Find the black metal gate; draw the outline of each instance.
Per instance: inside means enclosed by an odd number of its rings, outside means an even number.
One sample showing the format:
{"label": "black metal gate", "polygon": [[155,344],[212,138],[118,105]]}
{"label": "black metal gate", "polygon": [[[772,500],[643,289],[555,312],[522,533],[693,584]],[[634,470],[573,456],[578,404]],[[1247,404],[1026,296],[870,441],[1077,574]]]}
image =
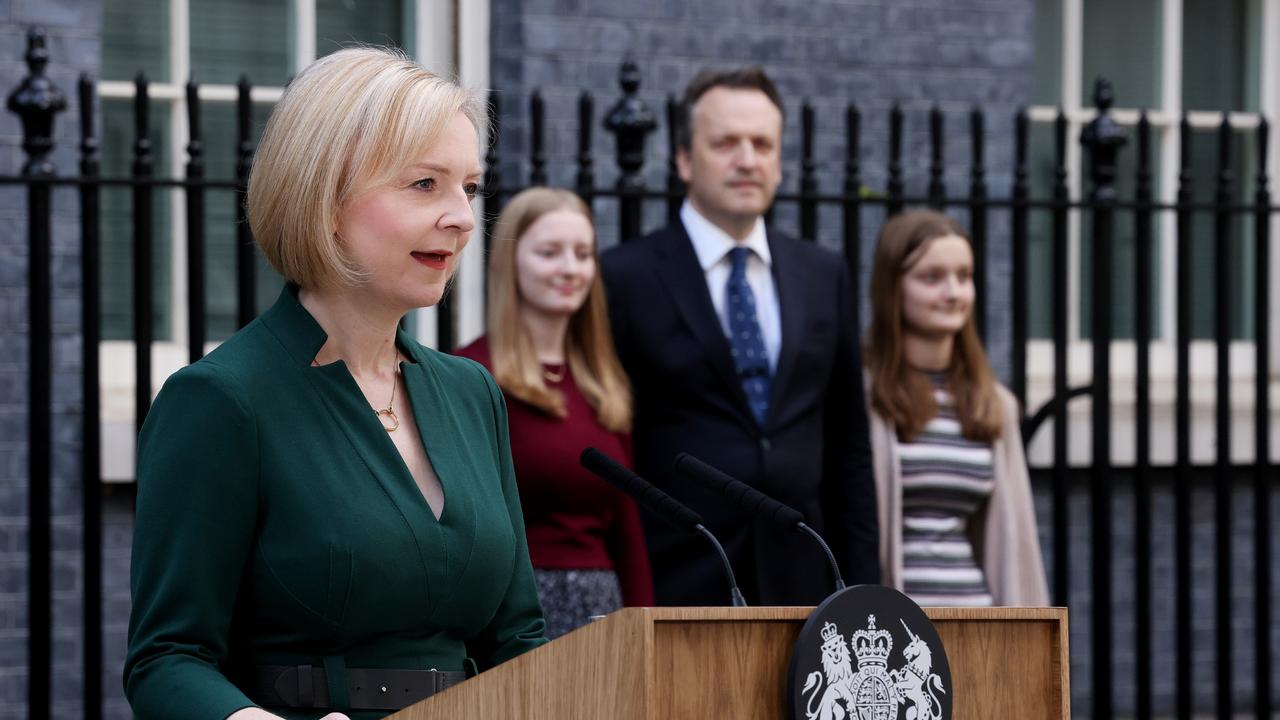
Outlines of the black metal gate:
{"label": "black metal gate", "polygon": [[[1032,198],[1028,179],[1029,115],[1020,111],[1014,122],[1014,168],[1007,195],[993,194],[987,180],[985,113],[977,107],[968,115],[969,186],[957,194],[946,187],[944,115],[935,108],[928,117],[930,145],[927,191],[918,198],[905,193],[903,145],[904,112],[895,106],[889,113],[887,180],[882,191],[864,188],[860,110],[851,103],[842,117],[847,149],[840,192],[821,191],[814,158],[815,111],[806,101],[800,113],[799,192],[778,196],[777,205],[796,207],[802,236],[816,238],[823,207],[838,211],[840,236],[859,300],[864,211],[895,212],[914,204],[967,211],[976,254],[977,315],[986,325],[988,256],[1001,252],[1011,259],[1012,389],[1026,407],[1028,370],[1030,217],[1037,213],[1047,217],[1052,253],[1052,399],[1024,418],[1024,435],[1030,442],[1045,420],[1053,419],[1053,464],[1047,473],[1051,505],[1050,579],[1055,604],[1069,605],[1072,562],[1070,548],[1068,401],[1087,395],[1092,399],[1088,481],[1092,608],[1111,608],[1116,596],[1131,593],[1135,604],[1136,717],[1152,717],[1153,666],[1152,525],[1155,476],[1172,473],[1175,530],[1176,716],[1189,719],[1193,713],[1191,521],[1193,478],[1201,469],[1211,476],[1215,506],[1215,713],[1224,720],[1246,711],[1260,719],[1272,717],[1271,488],[1278,475],[1270,459],[1270,226],[1280,209],[1270,201],[1267,168],[1268,124],[1263,118],[1256,132],[1257,174],[1251,203],[1233,200],[1232,127],[1224,115],[1220,128],[1214,202],[1196,203],[1190,162],[1192,127],[1185,116],[1178,130],[1183,150],[1176,203],[1159,203],[1152,192],[1152,126],[1144,112],[1136,127],[1136,191],[1131,199],[1117,197],[1117,161],[1127,136],[1111,117],[1111,88],[1101,80],[1096,95],[1097,114],[1081,137],[1091,170],[1088,196],[1071,199],[1067,166],[1067,119],[1059,111],[1054,132],[1054,182],[1049,197]],[[102,492],[99,447],[100,201],[103,187],[119,186],[131,189],[136,418],[140,425],[150,403],[153,290],[150,270],[155,241],[150,200],[158,189],[181,188],[186,197],[188,360],[199,360],[205,344],[205,195],[208,190],[236,191],[238,325],[254,317],[254,251],[243,213],[243,195],[254,147],[249,81],[239,83],[235,178],[206,179],[199,88],[190,82],[186,93],[190,133],[185,178],[157,178],[152,162],[147,81],[138,76],[134,104],[136,136],[130,177],[100,177],[93,81],[83,77],[78,87],[81,137],[78,175],[58,175],[50,162],[53,120],[67,103],[44,75],[48,59],[42,36],[32,33],[26,59],[31,73],[9,98],[9,108],[21,117],[28,160],[20,176],[0,177],[0,184],[25,186],[28,199],[30,376],[28,693],[31,709],[48,708],[50,699],[51,286],[50,261],[51,190],[61,185],[78,189],[82,297],[83,469],[84,704],[86,718],[101,717]],[[1235,227],[1245,218],[1252,218],[1254,262],[1253,415],[1254,461],[1246,467],[1231,464],[1231,375],[1219,370],[1215,378],[1217,459],[1209,469],[1192,466],[1191,354],[1193,304],[1212,300],[1216,306],[1213,344],[1219,369],[1230,367],[1230,247],[1240,241]],[[598,120],[592,95],[579,98],[575,188],[586,200],[616,202],[619,238],[639,236],[645,207],[664,206],[669,219],[677,216],[684,191],[672,161],[662,186],[645,185],[646,138],[660,123],[638,95],[639,71],[627,62],[620,72],[621,97],[604,117],[604,128],[616,135],[619,179],[612,188],[597,185],[591,133]],[[1135,305],[1135,463],[1122,469],[1133,484],[1134,582],[1114,586],[1113,506],[1119,468],[1112,461],[1112,304],[1121,292],[1132,292]],[[1176,339],[1175,464],[1168,468],[1153,466],[1151,402],[1152,290],[1150,272],[1156,221],[1169,214],[1176,218]],[[1091,219],[1091,347],[1094,373],[1089,385],[1075,388],[1068,382],[1068,241],[1072,213]],[[502,202],[524,187],[548,182],[544,100],[536,92],[529,100],[528,178],[504,177],[496,142],[487,155],[486,232]],[[1253,708],[1234,706],[1230,590],[1239,583],[1253,586]],[[1092,716],[1113,718],[1112,612],[1090,614]],[[1247,474],[1253,498],[1252,578],[1233,577],[1231,491],[1239,474]],[[1197,216],[1213,218],[1215,297],[1195,297],[1192,291],[1192,240]],[[1136,263],[1131,287],[1112,287],[1113,235],[1120,222],[1133,223]],[[438,319],[438,346],[454,346],[454,311],[447,301]],[[674,157],[675,101],[667,102],[668,157]],[[997,215],[1007,216],[1008,233],[988,231]],[[502,98],[492,96],[495,118]]]}

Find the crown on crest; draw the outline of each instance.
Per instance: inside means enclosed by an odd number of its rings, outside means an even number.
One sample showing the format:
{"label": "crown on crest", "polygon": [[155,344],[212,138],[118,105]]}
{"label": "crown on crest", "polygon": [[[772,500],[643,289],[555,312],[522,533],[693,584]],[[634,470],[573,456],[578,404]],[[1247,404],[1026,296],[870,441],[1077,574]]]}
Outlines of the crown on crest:
{"label": "crown on crest", "polygon": [[838,633],[838,629],[836,625],[830,622],[826,622],[821,630],[821,634],[823,641],[821,646],[825,652],[831,652],[841,654],[847,658],[848,651],[844,647],[844,638]]}
{"label": "crown on crest", "polygon": [[852,642],[855,655],[860,665],[869,664],[882,666],[886,665],[893,646],[892,638],[889,632],[885,630],[877,630],[875,615],[871,613],[868,617],[868,625],[866,630],[859,630],[854,633]]}

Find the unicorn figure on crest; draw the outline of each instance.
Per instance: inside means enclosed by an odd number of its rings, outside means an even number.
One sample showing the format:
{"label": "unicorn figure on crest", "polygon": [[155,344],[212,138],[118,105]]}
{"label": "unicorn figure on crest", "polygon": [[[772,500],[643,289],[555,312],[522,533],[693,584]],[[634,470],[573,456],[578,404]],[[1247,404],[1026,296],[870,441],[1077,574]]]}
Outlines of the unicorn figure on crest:
{"label": "unicorn figure on crest", "polygon": [[942,706],[933,689],[945,694],[940,677],[932,671],[932,653],[928,645],[910,630],[905,621],[901,621],[911,641],[903,649],[903,655],[908,662],[901,670],[890,670],[896,692],[909,705],[906,710],[905,720],[940,720],[942,716]]}

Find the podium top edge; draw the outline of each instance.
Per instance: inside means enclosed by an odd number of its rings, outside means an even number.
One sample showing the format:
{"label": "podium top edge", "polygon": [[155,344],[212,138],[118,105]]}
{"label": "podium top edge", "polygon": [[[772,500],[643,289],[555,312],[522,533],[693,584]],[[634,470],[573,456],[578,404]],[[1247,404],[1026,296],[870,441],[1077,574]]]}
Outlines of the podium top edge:
{"label": "podium top edge", "polygon": [[[643,615],[653,622],[686,622],[695,621],[718,622],[804,622],[813,611],[814,607],[791,607],[779,606],[757,607],[651,607],[625,608],[618,613]],[[1060,607],[924,607],[924,613],[933,621],[1064,621],[1067,616],[1067,609]]]}

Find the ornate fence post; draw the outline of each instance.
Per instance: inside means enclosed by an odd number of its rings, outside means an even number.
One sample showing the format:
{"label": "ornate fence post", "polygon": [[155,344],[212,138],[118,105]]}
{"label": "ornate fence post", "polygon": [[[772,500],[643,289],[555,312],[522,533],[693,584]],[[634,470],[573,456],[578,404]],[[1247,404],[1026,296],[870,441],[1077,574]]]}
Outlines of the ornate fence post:
{"label": "ornate fence post", "polygon": [[614,105],[605,118],[604,127],[616,136],[617,162],[621,172],[617,185],[620,196],[620,238],[624,240],[638,236],[641,228],[641,191],[646,187],[641,172],[644,162],[647,137],[656,127],[655,115],[637,94],[640,82],[639,68],[633,60],[626,60],[620,69],[619,84],[623,91],[623,97]]}
{"label": "ornate fence post", "polygon": [[82,647],[84,720],[102,720],[103,678],[102,583],[103,497],[100,472],[102,452],[100,429],[100,385],[101,289],[100,186],[97,182],[100,164],[99,141],[95,127],[97,102],[94,81],[86,74],[81,74],[78,83],[78,99],[81,135],[79,172],[85,182],[79,187],[81,299],[81,376],[82,380],[81,441],[81,460],[83,589],[81,610],[83,641]]}
{"label": "ornate fence post", "polygon": [[253,158],[256,148],[253,136],[251,86],[249,79],[242,75],[237,84],[236,124],[237,128],[236,162],[235,166],[236,178],[235,210],[237,219],[236,258],[237,298],[237,327],[244,327],[256,317],[256,258],[254,244],[247,216],[247,186]]}
{"label": "ornate fence post", "polygon": [[1020,108],[1015,117],[1014,179],[1011,194],[1012,201],[1011,238],[1011,285],[1012,301],[1011,310],[1013,343],[1012,362],[1012,389],[1020,407],[1026,408],[1027,362],[1026,342],[1028,331],[1027,305],[1028,287],[1027,279],[1028,211],[1029,188],[1027,162],[1030,123],[1027,109]]}
{"label": "ornate fence post", "polygon": [[28,32],[25,59],[30,72],[8,97],[7,108],[19,116],[24,134],[23,148],[28,158],[22,172],[28,180],[29,280],[29,409],[29,470],[28,609],[28,714],[38,718],[49,713],[51,657],[51,481],[51,282],[50,278],[51,186],[47,181],[56,171],[48,157],[54,147],[53,134],[55,115],[67,109],[65,96],[45,75],[48,58],[45,34],[35,27]]}
{"label": "ornate fence post", "polygon": [[1091,195],[1092,199],[1114,202],[1116,198],[1115,181],[1117,176],[1118,152],[1128,142],[1125,132],[1109,114],[1114,102],[1114,92],[1111,82],[1101,76],[1095,82],[1094,100],[1098,115],[1082,130],[1081,142],[1089,154],[1091,179],[1094,185]]}
{"label": "ornate fence post", "polygon": [[10,95],[7,102],[8,109],[19,116],[23,129],[24,140],[23,147],[29,158],[23,169],[23,174],[30,177],[51,176],[54,172],[54,167],[47,157],[53,148],[53,128],[56,114],[66,109],[66,100],[63,94],[45,75],[48,58],[45,34],[38,28],[33,28],[27,33],[28,47],[25,58],[30,73]]}
{"label": "ornate fence post", "polygon": [[666,106],[666,115],[668,127],[668,157],[666,186],[668,193],[667,205],[668,209],[668,224],[673,224],[679,220],[679,215],[686,191],[686,186],[679,174],[677,159],[679,143],[679,127],[682,122],[685,109],[683,103],[676,99],[674,95],[668,95]]}
{"label": "ornate fence post", "polygon": [[1092,187],[1088,202],[1092,211],[1092,321],[1091,334],[1093,366],[1091,432],[1092,436],[1091,507],[1093,535],[1092,576],[1093,585],[1092,624],[1094,717],[1110,717],[1112,713],[1111,612],[1111,530],[1110,365],[1112,290],[1113,225],[1116,197],[1117,155],[1127,141],[1124,132],[1109,113],[1114,101],[1114,93],[1110,82],[1100,77],[1096,80],[1094,98],[1098,114],[1082,131],[1081,142],[1089,156]]}

